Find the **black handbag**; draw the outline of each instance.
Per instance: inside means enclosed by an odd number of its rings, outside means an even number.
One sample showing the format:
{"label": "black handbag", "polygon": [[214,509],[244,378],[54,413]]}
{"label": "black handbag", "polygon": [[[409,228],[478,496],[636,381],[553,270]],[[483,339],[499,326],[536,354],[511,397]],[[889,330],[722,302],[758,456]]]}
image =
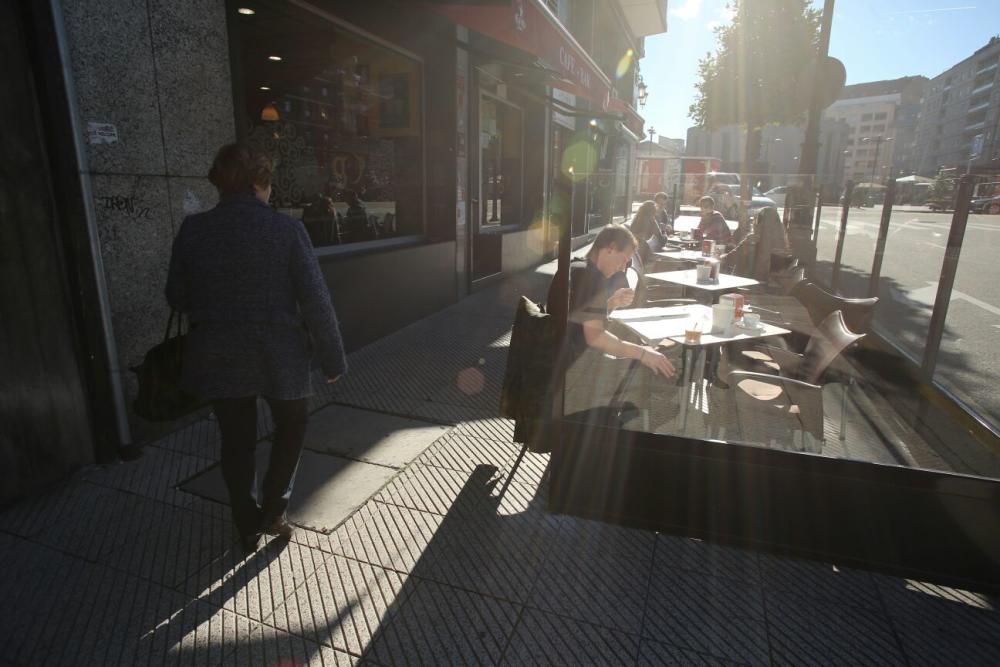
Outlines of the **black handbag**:
{"label": "black handbag", "polygon": [[[149,421],[171,421],[192,412],[202,406],[203,402],[192,394],[180,388],[181,372],[186,335],[183,331],[183,316],[172,309],[163,341],[147,351],[142,364],[129,368],[137,374],[139,389],[133,404],[133,410],[139,416]],[[172,332],[176,318],[176,329]]]}

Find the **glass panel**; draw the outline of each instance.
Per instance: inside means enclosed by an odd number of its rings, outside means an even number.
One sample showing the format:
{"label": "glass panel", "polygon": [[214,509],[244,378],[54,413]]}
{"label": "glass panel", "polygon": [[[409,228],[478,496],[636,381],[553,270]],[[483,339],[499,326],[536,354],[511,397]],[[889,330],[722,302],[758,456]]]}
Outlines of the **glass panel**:
{"label": "glass panel", "polygon": [[[962,28],[935,20],[923,44],[972,40],[920,77],[897,55],[913,45],[912,27],[886,25],[869,5],[855,3],[833,27],[829,53],[846,65],[847,83],[824,98],[817,130],[815,177],[798,173],[813,168],[805,112],[784,116],[797,95],[781,86],[804,70],[793,66],[768,83],[773,67],[760,70],[760,89],[744,87],[745,66],[722,75],[727,63],[769,58],[766,38],[744,40],[760,54],[728,53],[684,73],[698,80],[696,92],[686,97],[673,60],[643,60],[643,80],[667,100],[649,116],[659,131],[687,138],[684,158],[666,158],[644,141],[633,164],[633,224],[641,238],[634,251],[627,237],[604,245],[601,236],[570,272],[571,301],[564,408],[573,423],[692,438],[692,449],[717,447],[716,441],[872,463],[1000,478],[1000,365],[993,350],[1000,323],[995,254],[1000,187],[996,109],[975,89],[977,61],[999,57],[1000,42],[969,17]],[[732,227],[738,247],[717,260],[704,256],[695,236],[736,217],[748,203],[759,215],[754,224]],[[649,193],[676,187],[682,201],[661,248],[640,205]],[[954,178],[967,174],[978,183],[961,253],[947,247],[956,201]],[[878,25],[887,67],[883,80],[866,79],[857,27]],[[737,13],[735,24],[719,33],[734,41],[752,25],[767,33],[776,23]],[[750,202],[734,202],[728,197],[749,174],[757,190]],[[691,110],[697,122],[669,127],[665,107]],[[956,258],[960,258],[949,295],[936,296]],[[876,254],[884,212],[887,220],[884,250]],[[696,205],[705,193],[716,200],[703,214]],[[895,202],[885,202],[888,185],[897,179]],[[855,183],[852,195],[842,200],[847,181]],[[608,452],[608,465],[626,464]],[[813,216],[817,191],[823,211]],[[662,47],[651,38],[649,54]],[[760,105],[762,117],[746,117]],[[656,440],[642,438],[636,450]]]}
{"label": "glass panel", "polygon": [[480,102],[481,202],[481,227],[521,224],[522,156],[523,147],[522,132],[522,113],[520,109],[484,95]]}
{"label": "glass panel", "polygon": [[418,62],[296,8],[272,2],[255,5],[256,14],[238,16],[243,108],[246,123],[240,134],[272,155],[276,162],[272,203],[285,213],[303,220],[315,246],[360,242],[423,232],[422,106],[423,70]]}
{"label": "glass panel", "polygon": [[[884,255],[878,292],[880,303],[874,319],[874,332],[919,364],[924,357],[931,316],[933,311],[951,220],[951,213],[931,212],[912,202],[921,200],[923,195],[913,191],[912,187],[900,185],[890,223],[890,234]],[[865,216],[863,209],[858,211],[859,217]]]}
{"label": "glass panel", "polygon": [[[948,314],[933,379],[945,387],[987,422],[1000,432],[1000,365],[997,361],[994,345],[1000,330],[1000,301],[997,297],[996,282],[992,278],[996,272],[995,249],[997,242],[999,205],[994,213],[971,213],[966,227],[958,269],[949,305]],[[990,204],[979,204],[976,211],[989,211]],[[951,214],[937,214],[949,219]],[[947,239],[946,232],[940,240]]]}

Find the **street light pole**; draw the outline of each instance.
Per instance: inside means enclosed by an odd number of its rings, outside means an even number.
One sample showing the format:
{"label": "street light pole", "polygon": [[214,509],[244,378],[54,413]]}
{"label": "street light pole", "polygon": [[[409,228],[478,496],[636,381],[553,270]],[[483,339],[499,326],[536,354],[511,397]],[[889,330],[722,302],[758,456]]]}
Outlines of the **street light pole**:
{"label": "street light pole", "polygon": [[[878,160],[880,146],[883,140],[887,142],[892,140],[892,137],[883,139],[883,135],[879,135],[876,139],[876,145],[872,169],[872,173],[870,183],[874,185],[874,181]],[[866,137],[861,140],[864,141],[869,141],[871,137]]]}

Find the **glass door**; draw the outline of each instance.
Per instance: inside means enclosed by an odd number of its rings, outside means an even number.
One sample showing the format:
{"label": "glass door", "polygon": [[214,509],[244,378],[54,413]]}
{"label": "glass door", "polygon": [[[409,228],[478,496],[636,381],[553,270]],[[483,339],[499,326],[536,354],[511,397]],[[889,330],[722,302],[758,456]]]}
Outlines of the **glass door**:
{"label": "glass door", "polygon": [[502,229],[520,226],[522,211],[523,169],[523,113],[520,108],[498,97],[481,92],[479,105],[478,193],[475,216],[476,220],[473,241],[472,264],[473,281],[500,273],[502,269]]}

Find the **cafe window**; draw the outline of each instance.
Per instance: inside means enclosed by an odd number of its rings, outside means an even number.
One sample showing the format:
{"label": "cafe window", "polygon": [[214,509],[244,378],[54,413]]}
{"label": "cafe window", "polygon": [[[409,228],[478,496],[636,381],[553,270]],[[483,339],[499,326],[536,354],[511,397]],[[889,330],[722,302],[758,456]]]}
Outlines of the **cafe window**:
{"label": "cafe window", "polygon": [[423,233],[422,64],[416,59],[305,10],[277,2],[261,2],[251,15],[238,14],[234,40],[238,49],[237,100],[240,138],[265,150],[276,161],[271,205],[303,222],[315,247],[375,241]]}

